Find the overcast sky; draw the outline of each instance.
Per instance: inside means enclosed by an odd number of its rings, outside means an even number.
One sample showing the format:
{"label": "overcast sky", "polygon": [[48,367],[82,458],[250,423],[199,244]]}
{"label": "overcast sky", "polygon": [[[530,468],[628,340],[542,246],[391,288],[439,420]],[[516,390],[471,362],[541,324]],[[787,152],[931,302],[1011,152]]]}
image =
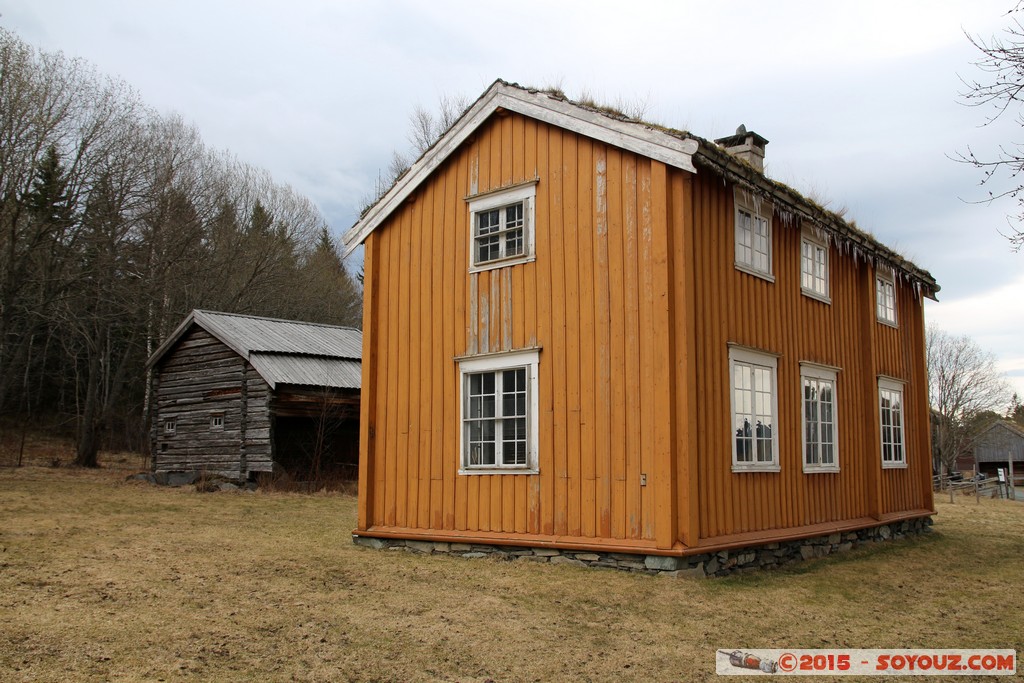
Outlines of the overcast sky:
{"label": "overcast sky", "polygon": [[1001,31],[1013,0],[806,2],[518,2],[511,6],[479,2],[345,2],[341,0],[240,1],[0,0],[0,24],[35,46],[82,57],[133,85],[150,105],[194,122],[212,147],[229,149],[243,160],[266,169],[318,203],[337,235],[355,223],[358,208],[394,149],[407,149],[408,115],[418,104],[433,109],[442,93],[476,98],[495,78],[536,86],[559,85],[572,97],[585,90],[599,100],[645,101],[647,118],[709,138],[731,134],[740,123],[768,138],[766,169],[770,176],[848,209],[856,223],[933,273],[942,288],[939,304],[928,302],[927,318],[951,332],[968,334],[999,357],[1001,367],[1024,397],[1024,253],[1012,254],[1003,236],[1012,203],[976,204],[986,196],[976,171],[949,158],[968,147],[989,155],[999,143],[1024,141],[1024,132],[1009,119],[981,128],[988,112],[959,104],[960,78],[979,75],[971,64],[977,55],[963,33],[989,37]]}

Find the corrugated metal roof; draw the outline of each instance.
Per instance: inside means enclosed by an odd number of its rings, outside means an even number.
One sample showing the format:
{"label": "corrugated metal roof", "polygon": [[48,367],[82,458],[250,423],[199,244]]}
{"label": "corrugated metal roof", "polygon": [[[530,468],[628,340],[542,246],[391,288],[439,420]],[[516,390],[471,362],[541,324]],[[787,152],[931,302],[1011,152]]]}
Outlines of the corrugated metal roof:
{"label": "corrugated metal roof", "polygon": [[199,310],[194,310],[160,346],[148,360],[146,366],[153,367],[195,324],[204,329],[251,363],[256,370],[273,388],[280,384],[360,389],[362,336],[360,330],[345,327]]}
{"label": "corrugated metal roof", "polygon": [[352,328],[197,310],[193,313],[195,321],[226,344],[245,356],[257,352],[269,352],[312,355],[338,358],[361,359],[361,332]]}
{"label": "corrugated metal roof", "polygon": [[361,363],[357,360],[327,358],[314,356],[293,355],[257,352],[252,354],[249,360],[255,370],[273,387],[279,384],[284,384],[352,389],[360,389],[361,381]]}

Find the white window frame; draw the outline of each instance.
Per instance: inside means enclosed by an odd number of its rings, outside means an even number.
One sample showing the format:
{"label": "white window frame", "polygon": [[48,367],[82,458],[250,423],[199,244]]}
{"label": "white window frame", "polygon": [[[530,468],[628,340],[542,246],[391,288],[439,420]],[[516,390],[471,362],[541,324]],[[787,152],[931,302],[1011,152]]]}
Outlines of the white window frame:
{"label": "white window frame", "polygon": [[[536,180],[471,196],[466,198],[470,210],[469,231],[469,272],[479,272],[529,262],[535,260],[535,210],[537,182]],[[477,233],[478,217],[480,213],[496,209],[502,209],[518,203],[523,203],[523,253],[507,257],[503,256],[496,259],[481,262],[477,262]]]}
{"label": "white window frame", "polygon": [[224,431],[224,413],[214,413],[210,415],[210,431]]}
{"label": "white window frame", "polygon": [[[809,362],[800,362],[800,388],[801,432],[803,472],[808,473],[820,473],[839,472],[838,425],[838,369]],[[806,394],[805,381],[826,382],[831,383],[832,435],[832,463],[820,463],[820,452],[818,463],[808,462],[808,456]],[[818,406],[818,432],[820,436],[820,405]],[[822,443],[819,437],[818,446]]]}
{"label": "white window frame", "polygon": [[[738,188],[734,188],[734,264],[737,269],[772,282],[776,281],[773,274],[773,242],[772,209],[770,204],[765,201],[760,201],[760,210],[750,199],[747,193]],[[751,261],[741,259],[741,232],[745,232],[743,225],[743,213],[749,214],[753,226],[758,221],[764,221],[766,229],[767,249],[767,269],[761,269],[754,265],[754,230],[750,229],[751,253]]]}
{"label": "white window frame", "polygon": [[[779,422],[777,373],[778,357],[773,354],[737,346],[729,346],[729,372],[727,386],[729,387],[730,407],[729,437],[732,451],[732,472],[777,472],[781,470],[779,456]],[[756,438],[752,456],[755,460],[751,461],[739,461],[736,444],[737,402],[735,380],[737,368],[762,369],[770,370],[771,385],[770,398],[772,415],[771,452],[772,460],[760,462],[756,461]],[[752,400],[752,411],[757,411]],[[755,417],[752,412],[747,415]],[[753,382],[751,386],[752,392],[754,387]]]}
{"label": "white window frame", "polygon": [[176,418],[170,418],[164,420],[164,427],[163,431],[164,435],[168,436],[172,436],[176,434]]}
{"label": "white window frame", "polygon": [[[537,474],[539,470],[538,456],[539,434],[539,379],[538,375],[539,359],[539,350],[520,350],[508,352],[483,355],[458,359],[459,371],[459,429],[460,433],[459,474],[468,475],[497,474]],[[497,446],[501,445],[500,420],[500,400],[495,410],[499,421],[495,437],[496,451],[495,464],[482,466],[470,465],[467,434],[468,424],[466,420],[469,375],[479,373],[512,370],[525,367],[527,379],[527,461],[525,465],[501,465]]]}
{"label": "white window frame", "polygon": [[[880,322],[894,327],[898,326],[897,313],[896,285],[894,274],[890,271],[881,269],[876,270],[875,287],[876,318]],[[885,291],[887,286],[891,292],[891,308],[886,300]]]}
{"label": "white window frame", "polygon": [[[907,462],[905,384],[902,380],[879,376],[878,381],[878,401],[881,455],[881,464],[883,469],[907,468]],[[895,450],[892,458],[886,461],[886,431],[882,401],[885,393],[894,393],[899,395],[899,458],[895,457]],[[895,447],[897,445],[895,440],[890,437],[890,443]]]}
{"label": "white window frame", "polygon": [[[805,231],[801,237],[800,272],[801,291],[804,295],[821,301],[830,304],[830,249],[828,244]],[[816,256],[819,249],[824,255],[823,273],[820,277],[813,269],[818,265]],[[811,250],[811,257],[809,260],[805,252],[808,246]],[[812,286],[807,286],[805,281],[809,277]],[[820,282],[821,290],[817,289]],[[807,270],[810,264],[811,269]]]}

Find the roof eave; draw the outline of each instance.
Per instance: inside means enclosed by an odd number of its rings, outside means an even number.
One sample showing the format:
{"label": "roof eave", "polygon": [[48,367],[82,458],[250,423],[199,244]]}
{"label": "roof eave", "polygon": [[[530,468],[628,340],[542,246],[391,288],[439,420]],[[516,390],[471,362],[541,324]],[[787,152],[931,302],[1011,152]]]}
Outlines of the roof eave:
{"label": "roof eave", "polygon": [[197,310],[193,310],[158,347],[149,358],[146,362],[144,366],[146,370],[152,369],[160,360],[177,342],[187,331],[195,321]]}
{"label": "roof eave", "polygon": [[857,245],[867,253],[879,257],[887,263],[899,268],[920,283],[923,296],[937,301],[936,293],[941,289],[929,272],[920,268],[888,247],[853,227],[843,220],[809,201],[791,188],[768,178],[761,172],[708,141],[702,140],[695,158],[727,177],[732,176],[752,185],[769,195],[774,200],[783,202],[798,215]]}

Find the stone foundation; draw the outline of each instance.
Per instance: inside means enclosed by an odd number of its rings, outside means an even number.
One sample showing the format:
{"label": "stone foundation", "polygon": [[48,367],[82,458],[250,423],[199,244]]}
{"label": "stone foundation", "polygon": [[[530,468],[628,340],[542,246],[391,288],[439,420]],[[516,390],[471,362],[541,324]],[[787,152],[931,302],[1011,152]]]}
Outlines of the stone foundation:
{"label": "stone foundation", "polygon": [[400,550],[423,554],[443,554],[467,558],[491,557],[499,560],[540,562],[622,570],[669,576],[725,576],[732,573],[774,568],[790,563],[847,551],[865,544],[896,539],[930,532],[932,518],[926,517],[868,528],[803,539],[681,557],[584,551],[537,547],[523,547],[376,538],[353,536],[354,544],[377,549]]}

